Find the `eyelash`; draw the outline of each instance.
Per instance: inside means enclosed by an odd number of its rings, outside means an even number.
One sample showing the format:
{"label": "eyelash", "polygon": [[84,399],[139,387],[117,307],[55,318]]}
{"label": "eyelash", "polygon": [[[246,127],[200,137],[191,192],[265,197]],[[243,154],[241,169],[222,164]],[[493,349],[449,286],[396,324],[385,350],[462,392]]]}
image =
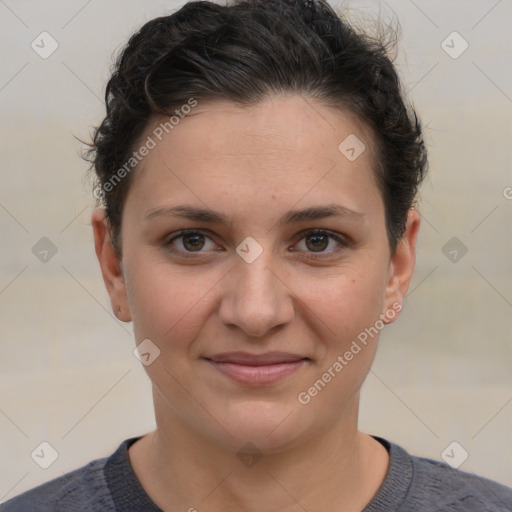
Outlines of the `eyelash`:
{"label": "eyelash", "polygon": [[[324,229],[310,229],[304,233],[297,243],[303,240],[309,236],[320,235],[328,236],[330,238],[336,241],[340,247],[330,251],[324,251],[316,253],[314,252],[307,252],[304,256],[309,259],[321,259],[327,256],[331,256],[350,246],[350,242],[345,238],[341,236]],[[172,242],[187,235],[200,235],[212,239],[201,230],[189,229],[191,230],[182,230],[170,238],[164,245],[172,252],[186,254],[187,256],[192,255],[192,257],[201,256],[203,252],[186,251],[178,250],[172,247]]]}

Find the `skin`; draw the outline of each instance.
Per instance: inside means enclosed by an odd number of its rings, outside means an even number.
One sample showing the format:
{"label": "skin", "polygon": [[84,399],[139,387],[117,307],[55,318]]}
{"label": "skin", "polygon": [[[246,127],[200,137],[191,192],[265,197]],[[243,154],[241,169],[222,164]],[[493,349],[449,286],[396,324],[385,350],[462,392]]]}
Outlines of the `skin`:
{"label": "skin", "polygon": [[[135,172],[123,210],[122,259],[114,252],[102,208],[94,211],[92,219],[96,251],[112,306],[120,320],[133,322],[136,344],[149,338],[162,352],[145,370],[152,381],[157,429],[131,446],[129,454],[134,471],[152,500],[163,510],[234,511],[361,511],[372,499],[385,478],[390,458],[382,445],[357,429],[360,388],[370,369],[377,348],[378,334],[305,406],[296,399],[299,393],[308,390],[359,335],[405,298],[415,263],[415,245],[420,222],[417,211],[409,210],[405,234],[391,255],[386,232],[383,200],[375,182],[372,133],[363,124],[313,100],[291,95],[268,97],[256,106],[241,108],[227,101],[201,102],[144,159]],[[299,370],[274,385],[251,387],[236,383],[213,368],[203,357],[229,351],[262,352],[289,351],[310,358]],[[144,219],[149,210],[179,204],[207,207],[225,214],[232,223],[226,226],[162,215]],[[289,210],[336,203],[360,213],[278,225],[278,220]],[[355,161],[349,161],[337,147],[350,134],[356,134],[367,148]],[[252,236],[264,251],[251,263],[246,262],[235,250],[247,236]],[[254,466],[246,467],[236,455],[249,440],[263,456]],[[333,238],[322,239],[318,249],[306,232],[317,227],[348,239],[348,245],[341,245]],[[200,229],[205,237],[199,237],[199,257],[190,239],[172,238],[182,229]],[[164,118],[153,118],[141,138],[142,142]]]}

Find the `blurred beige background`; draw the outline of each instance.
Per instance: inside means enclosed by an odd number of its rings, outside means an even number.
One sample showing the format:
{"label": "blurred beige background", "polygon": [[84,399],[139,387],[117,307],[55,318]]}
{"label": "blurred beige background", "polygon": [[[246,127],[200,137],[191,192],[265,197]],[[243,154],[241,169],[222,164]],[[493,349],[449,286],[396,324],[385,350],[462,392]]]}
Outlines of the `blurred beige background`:
{"label": "blurred beige background", "polygon": [[[87,139],[91,127],[100,122],[104,113],[103,94],[113,55],[146,20],[171,12],[184,3],[172,1],[0,0],[0,46],[2,54],[0,73],[1,150],[0,227],[2,233],[0,283],[1,358],[0,366],[0,501],[99,457],[110,454],[123,439],[151,431],[154,423],[149,381],[134,355],[131,324],[121,324],[113,317],[94,252],[90,219],[93,203],[90,184],[84,177],[87,166],[79,157],[80,145],[72,135]],[[440,459],[444,449],[456,440],[453,457],[462,461],[465,449],[469,456],[459,467],[512,486],[512,122],[512,3],[508,0],[395,0],[387,2],[331,2],[333,6],[349,6],[352,19],[381,16],[385,20],[395,11],[403,30],[397,63],[405,86],[423,121],[430,152],[430,177],[423,187],[422,224],[415,276],[400,321],[384,330],[375,365],[363,388],[360,429],[399,443],[414,454]],[[58,457],[48,469],[41,468],[30,456],[45,441],[58,452]],[[43,32],[48,32],[59,47],[44,60],[30,45]],[[57,252],[41,262],[32,249],[44,236],[51,240]]]}

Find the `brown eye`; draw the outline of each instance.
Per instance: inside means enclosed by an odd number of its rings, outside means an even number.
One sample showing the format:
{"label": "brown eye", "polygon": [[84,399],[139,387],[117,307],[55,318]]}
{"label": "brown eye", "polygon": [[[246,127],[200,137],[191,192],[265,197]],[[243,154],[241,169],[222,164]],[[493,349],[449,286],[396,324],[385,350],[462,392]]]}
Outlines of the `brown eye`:
{"label": "brown eye", "polygon": [[306,245],[308,249],[315,252],[318,251],[323,251],[327,248],[329,243],[329,239],[328,235],[322,234],[312,234],[305,237],[306,241]]}
{"label": "brown eye", "polygon": [[330,256],[334,255],[341,250],[348,247],[351,244],[344,237],[328,231],[319,229],[307,231],[297,245],[299,246],[296,250],[304,252],[307,257],[313,258],[317,257]]}
{"label": "brown eye", "polygon": [[204,236],[200,234],[186,234],[182,236],[183,242],[182,240],[183,245],[187,250],[192,251],[201,250],[204,245]]}
{"label": "brown eye", "polygon": [[203,253],[207,251],[207,241],[210,240],[211,248],[215,245],[208,236],[201,232],[196,230],[183,230],[169,240],[165,245],[173,252],[180,252],[185,254],[194,253]]}

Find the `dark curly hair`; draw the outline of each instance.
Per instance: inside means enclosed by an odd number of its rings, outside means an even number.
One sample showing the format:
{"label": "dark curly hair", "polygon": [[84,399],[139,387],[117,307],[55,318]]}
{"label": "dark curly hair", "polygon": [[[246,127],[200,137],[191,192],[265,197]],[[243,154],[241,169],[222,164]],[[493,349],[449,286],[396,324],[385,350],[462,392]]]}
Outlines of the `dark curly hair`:
{"label": "dark curly hair", "polygon": [[105,93],[107,115],[96,130],[84,158],[93,164],[96,175],[97,206],[104,204],[114,247],[121,256],[120,236],[123,206],[133,175],[125,165],[129,160],[135,168],[133,151],[151,116],[157,114],[171,115],[174,108],[199,100],[226,99],[240,105],[254,105],[274,93],[294,93],[319,100],[328,106],[353,114],[373,130],[375,141],[375,176],[384,201],[389,246],[392,254],[404,232],[408,209],[412,208],[419,187],[427,170],[427,154],[422,135],[421,125],[414,110],[403,101],[400,82],[383,38],[357,31],[324,0],[235,0],[227,7],[208,1],[190,1],[173,14],[152,19],[130,38],[117,59]]}

